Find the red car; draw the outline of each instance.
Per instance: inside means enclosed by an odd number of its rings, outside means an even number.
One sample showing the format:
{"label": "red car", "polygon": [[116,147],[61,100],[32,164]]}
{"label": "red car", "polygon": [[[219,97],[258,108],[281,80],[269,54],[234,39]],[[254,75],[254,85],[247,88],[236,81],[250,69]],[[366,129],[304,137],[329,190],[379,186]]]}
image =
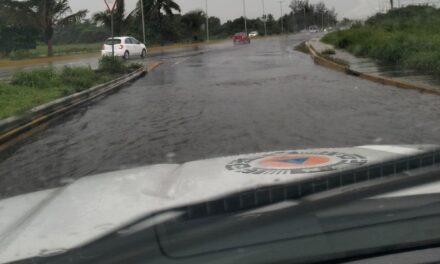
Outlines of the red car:
{"label": "red car", "polygon": [[234,45],[239,44],[250,44],[251,41],[247,34],[243,32],[239,32],[241,33],[237,33],[232,37]]}

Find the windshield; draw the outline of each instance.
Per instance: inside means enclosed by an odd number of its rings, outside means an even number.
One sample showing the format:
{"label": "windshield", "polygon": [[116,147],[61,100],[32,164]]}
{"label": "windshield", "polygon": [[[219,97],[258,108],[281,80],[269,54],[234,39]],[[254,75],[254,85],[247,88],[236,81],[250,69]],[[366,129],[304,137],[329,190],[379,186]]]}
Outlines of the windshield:
{"label": "windshield", "polygon": [[[440,139],[440,2],[424,0],[354,0],[288,0],[284,1],[264,0],[0,0],[0,264],[65,256],[80,248],[94,246],[128,257],[129,246],[116,250],[95,242],[116,237],[118,232],[140,221],[154,218],[140,232],[154,232],[144,243],[160,249],[159,256],[181,259],[227,251],[231,258],[224,262],[253,262],[258,255],[246,259],[246,248],[292,238],[310,247],[308,252],[290,253],[283,247],[280,261],[309,263],[360,256],[376,247],[385,255],[393,246],[403,250],[409,244],[434,245],[438,226],[429,223],[436,217],[408,204],[420,204],[436,213],[438,180],[427,182],[430,187],[410,191],[408,186],[401,187],[402,196],[376,199],[374,195],[313,211],[312,215],[297,211],[283,205],[292,203],[306,208],[311,196],[336,192],[359,192],[366,183],[439,165]],[[380,222],[384,227],[369,232],[385,233],[385,225],[390,228],[389,239],[382,245],[373,239],[363,245],[360,233],[348,235],[347,229],[362,229]],[[255,217],[247,212],[280,205],[287,212],[278,218],[270,216]],[[433,235],[415,238],[404,231],[410,221],[416,230],[423,221],[426,228],[417,233]],[[352,248],[345,253],[335,236],[342,230]],[[398,236],[409,239],[403,248]],[[387,221],[399,213],[393,225]],[[168,219],[169,213],[184,212]],[[410,217],[419,218],[421,222],[411,222]],[[283,235],[286,225],[293,227]],[[271,262],[261,257],[262,264]]]}
{"label": "windshield", "polygon": [[106,45],[112,45],[121,44],[121,39],[107,39],[105,42]]}

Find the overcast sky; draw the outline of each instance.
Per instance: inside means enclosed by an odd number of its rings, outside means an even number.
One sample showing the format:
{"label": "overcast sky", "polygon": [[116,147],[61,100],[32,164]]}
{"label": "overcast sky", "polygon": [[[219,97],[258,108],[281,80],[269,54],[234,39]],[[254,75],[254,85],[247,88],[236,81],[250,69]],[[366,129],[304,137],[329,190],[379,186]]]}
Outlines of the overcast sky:
{"label": "overcast sky", "polygon": [[[328,7],[334,7],[338,14],[339,18],[345,17],[352,18],[365,18],[377,12],[379,6],[379,2],[384,0],[323,0]],[[237,18],[243,14],[243,6],[241,0],[208,0],[209,6],[209,15],[220,17],[223,23],[224,22],[229,19]],[[81,9],[88,9],[91,13],[104,10],[106,7],[103,0],[70,0],[71,7],[75,11]],[[255,18],[262,15],[262,0],[246,0],[247,16],[250,18]],[[175,0],[181,7],[183,13],[198,8],[205,9],[205,0]],[[265,0],[266,12],[272,14],[276,17],[280,17],[280,7],[279,0]],[[133,9],[138,0],[126,0],[127,11]],[[290,0],[285,0],[283,4],[284,11],[287,11]],[[310,0],[311,3],[316,3],[321,0]]]}

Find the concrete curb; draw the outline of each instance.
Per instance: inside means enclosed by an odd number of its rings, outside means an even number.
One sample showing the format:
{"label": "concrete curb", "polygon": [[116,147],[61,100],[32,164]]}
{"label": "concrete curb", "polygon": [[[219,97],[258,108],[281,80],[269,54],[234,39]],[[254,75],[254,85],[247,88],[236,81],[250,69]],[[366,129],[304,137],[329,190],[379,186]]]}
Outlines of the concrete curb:
{"label": "concrete curb", "polygon": [[440,90],[438,90],[433,87],[405,82],[381,76],[367,73],[363,73],[352,69],[346,66],[329,60],[321,56],[309,42],[306,42],[306,46],[309,51],[311,56],[315,63],[324,67],[351,75],[356,76],[360,78],[378,83],[385,85],[393,86],[398,88],[407,89],[417,90],[421,92],[431,94],[440,95]]}
{"label": "concrete curb", "polygon": [[345,73],[350,69],[344,65],[339,64],[335,62],[329,60],[325,58],[320,56],[319,54],[312,45],[308,42],[306,42],[306,46],[308,49],[312,58],[316,64],[320,65],[327,68],[337,71]]}
{"label": "concrete curb", "polygon": [[147,68],[143,67],[133,72],[106,83],[102,84],[96,86],[78,93],[73,94],[34,108],[21,115],[11,117],[0,121],[0,153],[11,145],[14,139],[21,139],[32,130],[76,107],[119,88],[127,83],[135,80],[142,76],[147,72],[151,71],[163,63],[164,62],[157,62]]}
{"label": "concrete curb", "polygon": [[163,61],[158,61],[154,62],[152,65],[148,65],[146,70],[147,72],[147,73],[152,71],[164,63]]}

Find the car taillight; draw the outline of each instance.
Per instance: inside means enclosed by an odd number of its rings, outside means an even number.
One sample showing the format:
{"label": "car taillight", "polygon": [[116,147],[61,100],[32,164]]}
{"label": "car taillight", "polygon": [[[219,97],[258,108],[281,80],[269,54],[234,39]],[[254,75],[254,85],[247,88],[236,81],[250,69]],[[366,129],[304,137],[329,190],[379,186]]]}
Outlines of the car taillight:
{"label": "car taillight", "polygon": [[123,49],[124,47],[125,46],[121,44],[120,46],[119,44],[119,49]]}

